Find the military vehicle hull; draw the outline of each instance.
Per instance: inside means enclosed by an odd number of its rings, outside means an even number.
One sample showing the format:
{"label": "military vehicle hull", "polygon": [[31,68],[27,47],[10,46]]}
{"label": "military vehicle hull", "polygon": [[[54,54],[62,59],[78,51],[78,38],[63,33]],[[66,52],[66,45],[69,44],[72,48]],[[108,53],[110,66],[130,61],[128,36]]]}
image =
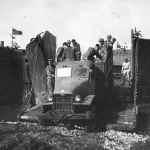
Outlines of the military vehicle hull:
{"label": "military vehicle hull", "polygon": [[69,61],[67,60],[56,64],[55,73],[55,85],[52,99],[49,99],[48,102],[42,103],[36,106],[20,115],[19,119],[26,121],[31,120],[29,121],[44,122],[58,122],[56,123],[65,122],[75,121],[77,124],[78,120],[85,122],[90,120],[93,124],[94,121],[99,121],[104,118],[104,113],[100,113],[105,111],[111,103],[112,94],[111,92],[113,84],[112,76],[113,62],[112,51],[112,47],[106,48],[107,54],[104,61],[97,60],[93,63],[94,62],[86,60],[76,61]]}
{"label": "military vehicle hull", "polygon": [[21,115],[20,119],[26,121],[33,121],[42,123],[46,122],[47,123],[66,123],[70,122],[77,123],[81,122],[86,123],[97,121],[97,116],[98,118],[100,113],[108,104],[108,99],[106,99],[106,91],[110,92],[107,90],[110,85],[107,83],[104,71],[104,63],[99,63],[99,68],[97,67],[98,63],[95,65],[88,61],[67,61],[65,62],[61,62],[56,65],[55,82],[55,86],[53,98],[50,102],[36,106],[30,110]]}

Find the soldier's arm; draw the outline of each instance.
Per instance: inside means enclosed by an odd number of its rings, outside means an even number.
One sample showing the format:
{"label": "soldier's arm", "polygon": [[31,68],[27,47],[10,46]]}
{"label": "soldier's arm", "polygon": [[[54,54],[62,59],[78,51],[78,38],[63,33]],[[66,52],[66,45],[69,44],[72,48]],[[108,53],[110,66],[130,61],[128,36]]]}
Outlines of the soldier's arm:
{"label": "soldier's arm", "polygon": [[95,53],[96,57],[97,57],[102,60],[102,57],[100,53]]}
{"label": "soldier's arm", "polygon": [[89,48],[88,50],[87,57],[88,61],[89,59],[90,61],[93,56],[94,58],[95,52],[93,48]]}
{"label": "soldier's arm", "polygon": [[59,47],[61,48],[58,48],[56,56],[57,60],[57,63],[59,61],[60,57],[62,57],[63,52],[63,48]]}
{"label": "soldier's arm", "polygon": [[62,48],[61,47],[57,49],[56,57],[57,56],[58,57],[62,52]]}
{"label": "soldier's arm", "polygon": [[91,51],[89,47],[88,50],[84,53],[82,58],[84,59],[88,59],[88,58],[91,54],[90,55]]}

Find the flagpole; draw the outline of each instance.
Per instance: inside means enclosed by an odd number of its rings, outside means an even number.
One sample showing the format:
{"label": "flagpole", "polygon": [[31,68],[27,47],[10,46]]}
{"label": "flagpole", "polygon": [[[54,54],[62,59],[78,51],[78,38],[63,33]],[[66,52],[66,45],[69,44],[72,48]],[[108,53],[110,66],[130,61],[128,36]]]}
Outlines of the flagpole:
{"label": "flagpole", "polygon": [[17,47],[15,46],[13,45],[15,44],[13,39],[15,39],[15,35],[22,35],[24,33],[22,31],[12,28],[12,32],[11,37],[12,38],[11,41],[12,47]]}
{"label": "flagpole", "polygon": [[12,44],[11,42],[13,48],[13,28],[12,30],[12,35],[11,33],[12,37]]}

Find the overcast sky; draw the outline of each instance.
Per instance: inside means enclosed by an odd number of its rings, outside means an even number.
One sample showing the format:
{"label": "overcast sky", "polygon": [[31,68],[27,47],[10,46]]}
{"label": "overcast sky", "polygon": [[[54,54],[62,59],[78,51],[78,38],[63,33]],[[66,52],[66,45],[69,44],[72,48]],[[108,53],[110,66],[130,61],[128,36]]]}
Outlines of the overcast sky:
{"label": "overcast sky", "polygon": [[4,40],[6,44],[10,44],[11,38],[10,39],[11,28],[13,27],[23,31],[23,36],[17,36],[17,40],[19,44],[23,47],[29,42],[30,38],[43,31],[48,30],[52,33],[57,37],[57,44],[60,45],[64,41],[69,39],[76,38],[80,43],[83,51],[85,51],[89,45],[90,46],[96,43],[99,37],[106,37],[107,34],[111,34],[116,37],[118,41],[122,44],[126,42],[130,45],[130,32],[131,28],[136,27],[143,32],[146,38],[150,38],[150,23],[149,19],[150,11],[150,0],[1,0],[0,9],[0,40]]}

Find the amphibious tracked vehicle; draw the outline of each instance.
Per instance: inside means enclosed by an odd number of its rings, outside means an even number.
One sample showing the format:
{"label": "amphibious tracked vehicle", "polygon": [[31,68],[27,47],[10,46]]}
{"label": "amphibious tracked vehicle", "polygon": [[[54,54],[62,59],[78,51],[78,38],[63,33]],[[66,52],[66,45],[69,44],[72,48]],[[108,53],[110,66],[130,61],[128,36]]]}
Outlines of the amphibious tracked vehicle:
{"label": "amphibious tracked vehicle", "polygon": [[44,103],[37,105],[25,112],[20,116],[20,119],[26,121],[34,121],[42,123],[43,122],[55,122],[76,121],[78,120],[86,122],[86,121],[93,120],[99,116],[100,112],[106,108],[105,106],[110,104],[111,100],[111,92],[113,84],[112,75],[112,66],[113,62],[112,51],[112,47],[106,47],[107,55],[105,61],[97,60],[93,63],[93,62],[87,60],[73,61],[65,61],[57,63],[55,69],[55,86],[52,99]]}

